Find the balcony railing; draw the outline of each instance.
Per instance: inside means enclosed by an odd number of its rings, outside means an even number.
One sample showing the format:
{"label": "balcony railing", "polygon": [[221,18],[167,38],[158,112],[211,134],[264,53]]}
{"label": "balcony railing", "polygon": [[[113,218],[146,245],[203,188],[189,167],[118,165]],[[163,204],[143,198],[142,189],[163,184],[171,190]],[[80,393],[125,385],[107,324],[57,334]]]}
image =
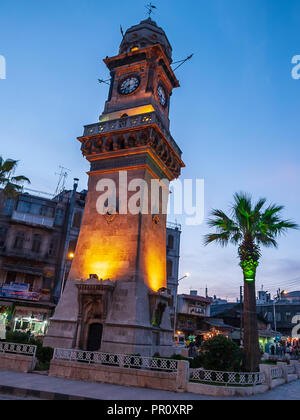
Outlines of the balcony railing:
{"label": "balcony railing", "polygon": [[131,128],[156,124],[159,128],[164,134],[173,148],[177,154],[181,157],[182,152],[170,133],[164,126],[162,122],[156,112],[152,112],[144,114],[126,117],[118,119],[85,126],[84,132],[84,136],[90,136],[104,133],[114,131],[123,130],[127,128]]}
{"label": "balcony railing", "polygon": [[52,228],[54,225],[54,218],[44,217],[46,216],[35,215],[28,213],[24,213],[16,211],[14,211],[12,216],[12,220],[25,223],[38,225],[47,227]]}

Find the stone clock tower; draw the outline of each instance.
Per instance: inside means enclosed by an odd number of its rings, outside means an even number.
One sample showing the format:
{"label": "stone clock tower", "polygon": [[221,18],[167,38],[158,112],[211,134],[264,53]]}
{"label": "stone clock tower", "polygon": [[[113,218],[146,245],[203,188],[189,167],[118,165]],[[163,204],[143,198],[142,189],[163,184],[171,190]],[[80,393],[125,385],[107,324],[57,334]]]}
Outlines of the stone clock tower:
{"label": "stone clock tower", "polygon": [[[178,177],[184,164],[181,159],[181,151],[169,132],[169,107],[173,89],[180,86],[171,68],[172,48],[163,30],[150,18],[128,29],[123,38],[118,55],[104,60],[110,72],[111,81],[108,99],[98,123],[86,126],[80,139],[83,154],[90,163],[88,195],[81,229],[72,268],[63,294],[50,325],[44,345],[65,348],[75,348],[114,353],[152,355],[157,352],[164,356],[171,354],[173,341],[169,310],[171,297],[166,287],[166,220],[164,195],[169,193],[168,182]],[[103,212],[99,211],[99,200],[106,191],[101,185],[115,184],[115,198],[113,206],[104,205]],[[162,186],[154,207],[151,189],[154,180]],[[136,199],[141,210],[134,212],[130,211],[129,201]],[[139,186],[142,179],[144,187],[142,194]]]}

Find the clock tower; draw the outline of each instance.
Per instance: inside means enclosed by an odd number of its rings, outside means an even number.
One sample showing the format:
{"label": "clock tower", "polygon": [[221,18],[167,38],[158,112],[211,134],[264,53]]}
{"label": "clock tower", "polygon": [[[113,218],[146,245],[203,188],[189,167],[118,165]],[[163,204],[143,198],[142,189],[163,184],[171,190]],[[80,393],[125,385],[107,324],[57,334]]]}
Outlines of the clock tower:
{"label": "clock tower", "polygon": [[[83,154],[90,163],[88,193],[82,225],[70,274],[64,291],[51,322],[44,344],[51,347],[76,348],[113,353],[152,355],[156,352],[166,356],[172,353],[173,334],[170,319],[171,296],[166,287],[166,200],[162,198],[169,195],[168,183],[178,177],[184,165],[181,158],[182,152],[170,134],[169,109],[173,89],[179,87],[179,83],[171,67],[172,59],[172,49],[165,32],[150,18],[127,30],[121,43],[119,55],[103,60],[110,71],[111,78],[109,94],[98,123],[85,126],[83,136],[79,137]],[[104,193],[108,197],[103,208],[99,205]],[[159,185],[158,194],[153,198],[153,185]],[[113,184],[113,194],[107,190]],[[134,201],[136,205],[134,212],[131,205]]]}

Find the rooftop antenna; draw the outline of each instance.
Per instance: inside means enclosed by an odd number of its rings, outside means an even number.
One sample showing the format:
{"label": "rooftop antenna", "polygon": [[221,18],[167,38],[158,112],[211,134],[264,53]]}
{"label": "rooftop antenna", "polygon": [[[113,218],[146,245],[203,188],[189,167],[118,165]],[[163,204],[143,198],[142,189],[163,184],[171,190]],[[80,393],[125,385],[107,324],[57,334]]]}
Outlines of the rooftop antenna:
{"label": "rooftop antenna", "polygon": [[59,165],[60,173],[55,173],[55,175],[59,176],[59,178],[56,190],[55,191],[55,196],[59,194],[63,191],[65,190],[66,181],[68,176],[68,172],[72,172],[69,169]]}
{"label": "rooftop antenna", "polygon": [[157,9],[157,7],[150,2],[150,3],[145,6],[147,10],[147,15],[148,13],[149,18],[151,18],[151,16],[154,11],[154,9]]}

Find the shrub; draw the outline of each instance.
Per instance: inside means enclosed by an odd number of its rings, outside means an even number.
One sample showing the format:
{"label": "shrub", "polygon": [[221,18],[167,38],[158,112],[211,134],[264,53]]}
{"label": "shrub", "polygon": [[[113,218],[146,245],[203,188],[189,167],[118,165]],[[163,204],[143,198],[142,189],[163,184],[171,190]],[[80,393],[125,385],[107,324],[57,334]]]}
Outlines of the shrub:
{"label": "shrub", "polygon": [[243,358],[243,354],[239,346],[229,339],[222,335],[219,335],[205,342],[202,346],[200,356],[199,363],[201,363],[203,368],[207,370],[224,371],[229,371],[237,372],[241,370]]}
{"label": "shrub", "polygon": [[42,364],[50,362],[52,359],[54,351],[54,349],[49,347],[41,347],[37,349],[37,358]]}

